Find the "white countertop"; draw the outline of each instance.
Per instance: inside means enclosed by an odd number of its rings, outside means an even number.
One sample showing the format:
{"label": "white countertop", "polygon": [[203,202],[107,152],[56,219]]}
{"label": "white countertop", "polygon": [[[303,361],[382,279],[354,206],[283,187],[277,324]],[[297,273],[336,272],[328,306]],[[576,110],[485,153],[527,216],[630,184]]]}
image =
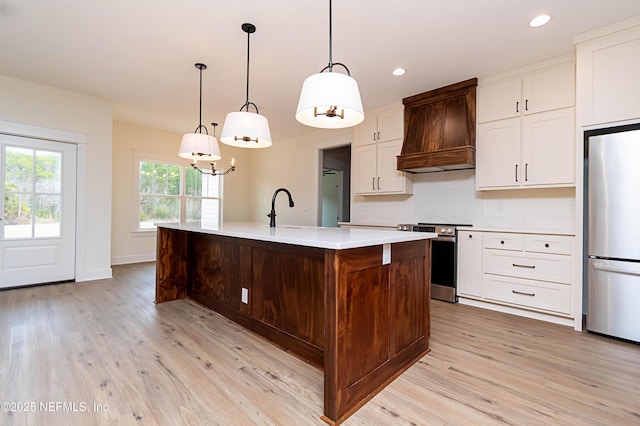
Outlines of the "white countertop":
{"label": "white countertop", "polygon": [[274,228],[270,228],[267,224],[243,222],[225,222],[217,229],[204,227],[173,224],[158,224],[159,227],[224,236],[271,242],[330,249],[347,249],[435,238],[438,234],[419,232],[404,232],[392,230],[326,227],[287,225],[278,225]]}
{"label": "white countertop", "polygon": [[540,229],[522,228],[511,228],[484,226],[475,226],[471,227],[458,227],[457,230],[460,231],[473,231],[486,232],[509,233],[531,234],[554,235],[561,235],[574,236],[576,235],[575,231],[565,230]]}

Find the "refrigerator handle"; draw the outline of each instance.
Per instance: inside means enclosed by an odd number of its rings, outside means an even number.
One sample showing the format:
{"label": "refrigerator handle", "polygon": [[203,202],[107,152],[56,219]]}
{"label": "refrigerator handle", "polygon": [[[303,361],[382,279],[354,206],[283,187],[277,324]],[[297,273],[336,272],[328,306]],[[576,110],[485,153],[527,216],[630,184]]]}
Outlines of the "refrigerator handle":
{"label": "refrigerator handle", "polygon": [[640,263],[635,268],[627,266],[628,267],[622,267],[612,266],[605,263],[595,262],[592,265],[594,270],[598,270],[606,272],[610,272],[627,274],[640,276]]}

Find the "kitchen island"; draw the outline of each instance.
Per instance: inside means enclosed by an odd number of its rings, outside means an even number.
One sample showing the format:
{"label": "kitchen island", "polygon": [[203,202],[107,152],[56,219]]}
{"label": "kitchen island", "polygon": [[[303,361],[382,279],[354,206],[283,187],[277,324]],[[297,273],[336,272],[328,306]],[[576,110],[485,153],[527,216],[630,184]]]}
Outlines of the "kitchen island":
{"label": "kitchen island", "polygon": [[156,304],[187,297],[206,306],[312,364],[324,370],[324,421],[338,425],[429,351],[430,297],[428,282],[430,240],[436,234],[357,229],[308,227],[280,225],[276,228],[254,223],[225,223],[217,229],[176,225],[159,225],[157,235]]}

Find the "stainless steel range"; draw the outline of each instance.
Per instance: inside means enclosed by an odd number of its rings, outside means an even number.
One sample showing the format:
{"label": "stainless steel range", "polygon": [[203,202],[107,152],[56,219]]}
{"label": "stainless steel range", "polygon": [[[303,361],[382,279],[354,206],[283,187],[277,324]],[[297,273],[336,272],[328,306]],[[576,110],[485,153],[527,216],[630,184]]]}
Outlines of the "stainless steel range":
{"label": "stainless steel range", "polygon": [[431,272],[429,281],[431,289],[431,298],[445,301],[453,303],[457,303],[457,227],[469,227],[472,225],[433,223],[419,223],[417,224],[401,224],[396,226],[399,231],[428,232],[438,233],[438,237],[431,240],[432,244],[431,249]]}

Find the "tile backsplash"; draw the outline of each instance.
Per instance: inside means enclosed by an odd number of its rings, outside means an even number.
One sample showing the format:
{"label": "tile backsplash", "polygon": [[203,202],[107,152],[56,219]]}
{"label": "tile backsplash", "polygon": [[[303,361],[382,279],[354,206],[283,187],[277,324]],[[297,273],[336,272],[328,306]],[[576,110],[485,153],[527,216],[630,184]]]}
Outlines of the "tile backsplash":
{"label": "tile backsplash", "polygon": [[422,222],[468,224],[487,227],[541,230],[545,229],[575,231],[575,188],[523,189],[488,191],[475,191],[475,170],[461,170],[413,175],[414,195],[357,196],[352,199],[351,210],[351,223],[385,224],[410,223]]}

